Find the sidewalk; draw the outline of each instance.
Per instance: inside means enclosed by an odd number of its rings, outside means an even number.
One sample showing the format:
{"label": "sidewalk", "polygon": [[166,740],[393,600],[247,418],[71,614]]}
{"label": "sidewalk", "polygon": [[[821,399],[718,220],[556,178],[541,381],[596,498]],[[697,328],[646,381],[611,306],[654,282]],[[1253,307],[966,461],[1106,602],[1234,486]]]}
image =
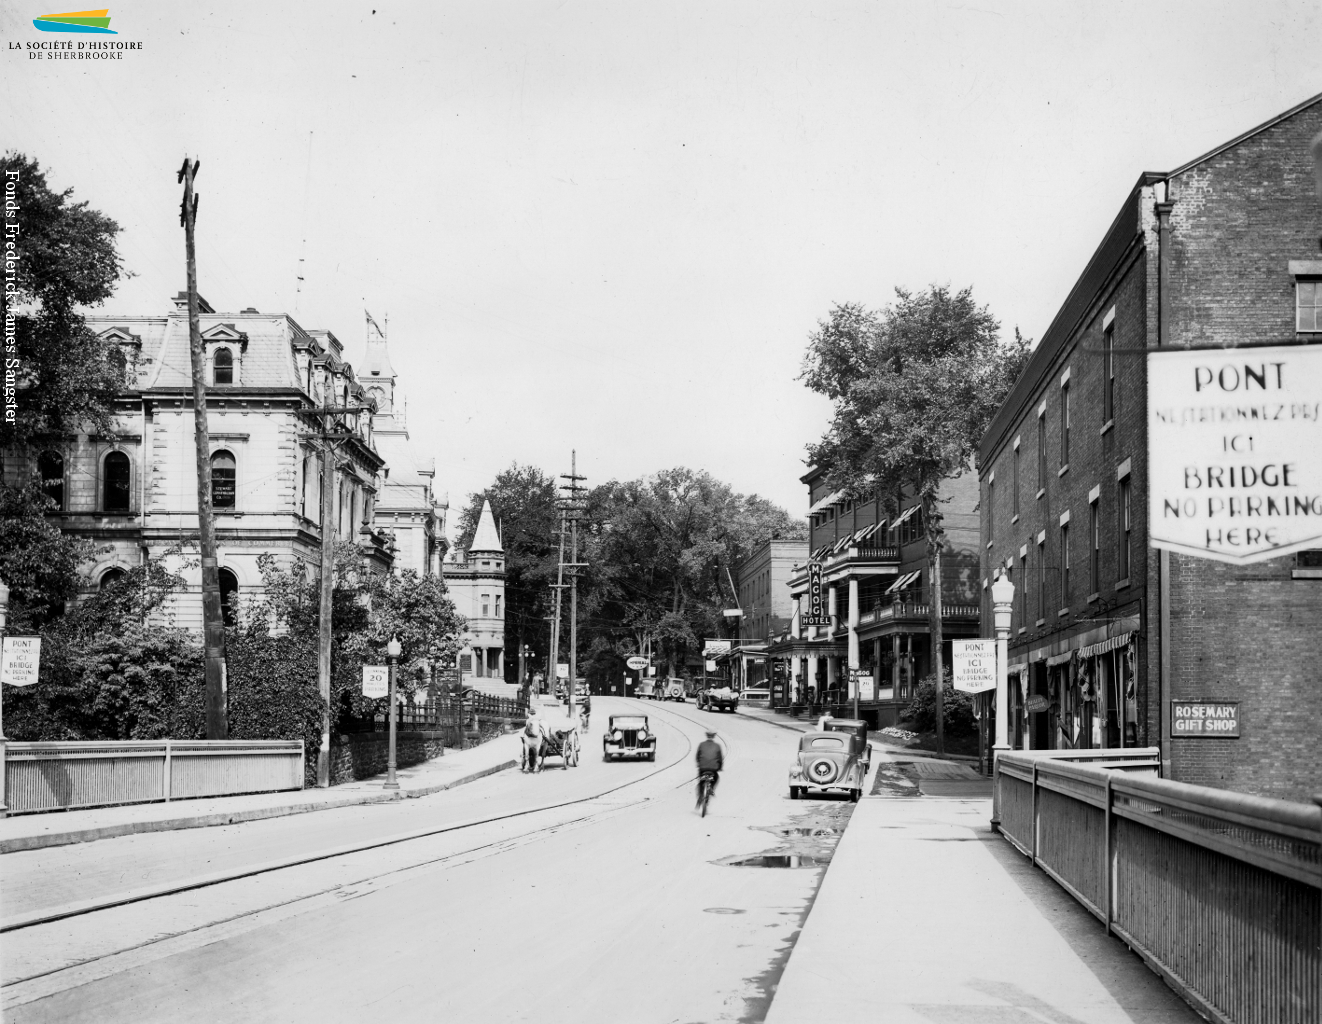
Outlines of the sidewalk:
{"label": "sidewalk", "polygon": [[214,826],[355,805],[380,803],[420,797],[458,786],[518,765],[520,737],[516,734],[496,738],[479,746],[461,750],[447,750],[443,756],[396,772],[400,790],[384,791],[385,774],[331,788],[129,805],[83,810],[17,815],[0,820],[0,854],[103,839],[138,833]]}
{"label": "sidewalk", "polygon": [[866,797],[859,803],[834,855],[776,991],[765,1024],[796,1024],[809,1020],[877,1024],[1193,1024],[1202,1019],[1060,887],[989,829],[990,801],[933,798],[897,799]]}

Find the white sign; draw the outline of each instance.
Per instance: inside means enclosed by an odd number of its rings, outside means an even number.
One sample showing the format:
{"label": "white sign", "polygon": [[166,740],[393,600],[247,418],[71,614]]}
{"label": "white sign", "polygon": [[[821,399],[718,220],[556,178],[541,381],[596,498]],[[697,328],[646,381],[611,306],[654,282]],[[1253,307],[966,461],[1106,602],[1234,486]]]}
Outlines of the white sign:
{"label": "white sign", "polygon": [[362,690],[363,696],[370,698],[378,698],[388,696],[389,691],[388,670],[387,666],[373,666],[363,665],[363,671]]}
{"label": "white sign", "polygon": [[33,636],[13,636],[4,638],[0,643],[0,681],[6,684],[17,686],[28,686],[38,682],[41,638]]}
{"label": "white sign", "polygon": [[566,663],[557,663],[556,670],[556,675],[558,679],[568,679],[569,675],[569,665]]}
{"label": "white sign", "polygon": [[709,639],[704,642],[703,652],[704,658],[709,658],[717,654],[730,652],[732,648],[732,641],[726,640]]}
{"label": "white sign", "polygon": [[1221,561],[1243,564],[1274,558],[1305,548],[1322,547],[1322,374],[1322,346],[1200,350],[1154,350],[1147,353],[1149,456],[1149,538],[1152,546]]}
{"label": "white sign", "polygon": [[997,652],[995,639],[952,640],[952,676],[954,689],[971,693],[979,693],[995,689],[997,684]]}
{"label": "white sign", "polygon": [[628,668],[632,670],[639,671],[647,667],[649,663],[647,658],[639,656],[634,656],[627,659],[626,663]]}
{"label": "white sign", "polygon": [[717,671],[717,662],[713,660],[705,660],[705,671],[710,673]]}
{"label": "white sign", "polygon": [[860,701],[871,701],[876,699],[875,690],[875,681],[872,673],[870,672],[859,676],[858,682],[859,688],[859,697]]}

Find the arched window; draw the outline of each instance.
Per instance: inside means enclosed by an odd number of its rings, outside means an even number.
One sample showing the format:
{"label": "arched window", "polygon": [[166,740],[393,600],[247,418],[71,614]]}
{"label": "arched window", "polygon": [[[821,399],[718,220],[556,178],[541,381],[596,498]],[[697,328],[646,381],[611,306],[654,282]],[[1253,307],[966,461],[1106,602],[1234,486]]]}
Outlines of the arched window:
{"label": "arched window", "polygon": [[236,503],[236,462],[234,456],[228,451],[222,450],[214,453],[211,457],[211,472],[212,504],[214,508],[233,509]]}
{"label": "arched window", "polygon": [[99,581],[98,590],[103,591],[113,584],[122,579],[126,574],[124,570],[119,568],[110,568],[103,573]]}
{"label": "arched window", "polygon": [[64,511],[64,458],[59,452],[45,451],[38,456],[37,464],[42,492],[54,502],[55,510]]}
{"label": "arched window", "polygon": [[233,355],[230,349],[223,347],[216,350],[213,363],[214,385],[232,385],[234,381],[234,374]]}
{"label": "arched window", "polygon": [[237,625],[237,597],[239,589],[239,585],[236,574],[227,568],[219,568],[219,581],[221,605],[224,626],[231,627]]}
{"label": "arched window", "polygon": [[105,457],[103,465],[103,512],[129,512],[131,505],[130,501],[131,489],[131,464],[127,454],[117,451],[112,451]]}

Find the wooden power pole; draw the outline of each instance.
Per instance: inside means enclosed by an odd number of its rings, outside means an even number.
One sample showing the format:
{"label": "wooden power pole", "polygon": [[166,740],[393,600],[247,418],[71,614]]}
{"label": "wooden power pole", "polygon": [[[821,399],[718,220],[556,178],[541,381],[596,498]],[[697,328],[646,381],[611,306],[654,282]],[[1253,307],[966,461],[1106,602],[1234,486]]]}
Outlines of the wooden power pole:
{"label": "wooden power pole", "polygon": [[212,503],[208,422],[206,399],[206,364],[200,328],[195,246],[195,228],[198,200],[194,192],[194,181],[201,162],[186,157],[178,173],[178,181],[185,186],[179,220],[185,231],[189,330],[195,432],[199,534],[202,582],[202,612],[205,652],[206,732],[208,740],[222,740],[228,738],[224,623],[222,613],[214,513]]}
{"label": "wooden power pole", "polygon": [[561,502],[571,523],[571,562],[566,567],[562,560],[562,567],[570,568],[570,644],[569,659],[568,708],[570,715],[574,715],[574,699],[576,683],[577,657],[577,583],[579,570],[585,563],[578,562],[578,524],[583,508],[580,494],[586,489],[579,483],[587,478],[576,474],[576,449],[571,454],[571,473],[560,477],[571,481],[566,485],[562,485],[561,489],[569,493]]}

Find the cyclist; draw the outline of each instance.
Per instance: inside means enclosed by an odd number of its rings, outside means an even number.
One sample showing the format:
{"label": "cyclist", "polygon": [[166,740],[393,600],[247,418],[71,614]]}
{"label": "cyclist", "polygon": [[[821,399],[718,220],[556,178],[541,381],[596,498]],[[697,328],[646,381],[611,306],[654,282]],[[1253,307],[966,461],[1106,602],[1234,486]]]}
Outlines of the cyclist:
{"label": "cyclist", "polygon": [[701,801],[701,783],[703,775],[709,774],[711,778],[711,792],[713,796],[719,777],[719,773],[723,767],[723,752],[721,746],[717,743],[715,738],[717,734],[714,730],[708,730],[706,740],[699,744],[696,754],[696,759],[699,775],[698,800]]}

